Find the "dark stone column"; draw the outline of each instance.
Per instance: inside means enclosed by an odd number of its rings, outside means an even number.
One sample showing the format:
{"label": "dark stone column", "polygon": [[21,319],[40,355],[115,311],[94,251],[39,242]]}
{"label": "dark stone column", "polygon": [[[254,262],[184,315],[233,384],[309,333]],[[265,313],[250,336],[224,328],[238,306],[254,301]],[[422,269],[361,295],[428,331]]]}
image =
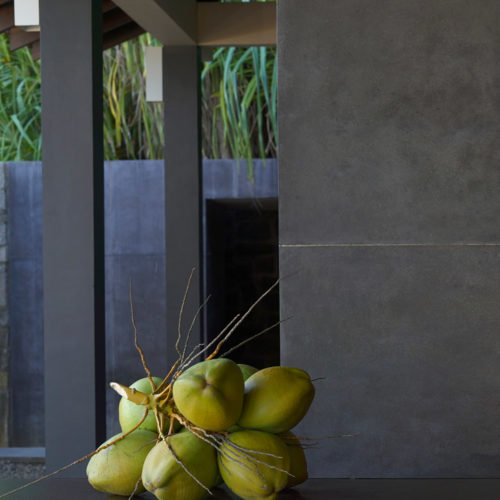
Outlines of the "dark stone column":
{"label": "dark stone column", "polygon": [[[45,374],[45,392],[47,467],[49,471],[68,463],[92,451],[105,436],[104,366],[104,251],[103,196],[102,107],[102,61],[101,2],[97,0],[41,0],[42,62],[43,218]],[[68,475],[84,475],[84,464],[68,471]]]}
{"label": "dark stone column", "polygon": [[[170,367],[178,357],[175,348],[178,326],[178,318],[184,292],[191,269],[197,267],[184,313],[182,331],[186,332],[200,302],[200,286],[202,274],[201,261],[201,211],[200,207],[201,179],[199,136],[199,68],[198,49],[194,46],[164,47],[163,65],[165,116],[165,201],[166,277],[167,362]],[[200,343],[201,330],[199,320],[190,336],[193,344]]]}
{"label": "dark stone column", "polygon": [[10,444],[11,428],[9,417],[11,413],[10,392],[10,340],[8,296],[9,269],[8,262],[8,199],[7,195],[8,191],[8,168],[6,164],[0,162],[0,447],[5,447]]}
{"label": "dark stone column", "polygon": [[500,9],[497,1],[485,0],[478,5],[465,0],[310,0],[286,0],[278,4],[280,151],[280,271],[283,276],[298,270],[298,275],[281,282],[281,315],[294,317],[282,326],[281,361],[283,365],[297,365],[326,380],[316,382],[317,397],[299,433],[314,437],[358,432],[355,438],[323,441],[321,448],[310,453],[312,475],[346,477],[497,476],[500,469],[500,412],[498,382],[500,378],[500,168],[500,88],[499,43]]}

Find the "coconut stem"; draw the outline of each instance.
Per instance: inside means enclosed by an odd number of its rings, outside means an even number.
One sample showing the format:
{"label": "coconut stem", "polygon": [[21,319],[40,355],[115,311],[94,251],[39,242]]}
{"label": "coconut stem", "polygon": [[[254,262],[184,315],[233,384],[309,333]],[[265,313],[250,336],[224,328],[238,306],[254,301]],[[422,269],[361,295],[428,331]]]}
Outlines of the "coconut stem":
{"label": "coconut stem", "polygon": [[132,283],[130,279],[129,288],[129,295],[131,314],[131,320],[134,330],[134,341],[135,347],[139,354],[141,359],[142,364],[154,393],[155,388],[155,384],[153,380],[152,375],[147,363],[142,349],[138,343],[138,332],[135,320],[135,316],[133,304],[132,289]]}
{"label": "coconut stem", "polygon": [[276,322],[272,325],[262,330],[258,333],[246,339],[240,343],[220,355],[220,357],[225,357],[230,353],[246,344],[247,343],[251,341],[283,323],[288,320],[292,317],[288,317],[284,319]]}
{"label": "coconut stem", "polygon": [[165,377],[159,386],[156,388],[155,393],[157,393],[161,396],[162,392],[163,391],[169,386],[167,384],[168,380],[177,368],[181,360],[177,360],[171,368],[169,372]]}
{"label": "coconut stem", "polygon": [[180,358],[182,363],[183,362],[184,362],[190,338],[196,322],[201,312],[204,308],[210,299],[212,297],[209,295],[205,300],[199,307],[196,312],[193,318],[185,339],[184,346],[182,354]]}
{"label": "coconut stem", "polygon": [[280,278],[274,282],[274,284],[265,291],[247,310],[241,317],[238,322],[234,325],[224,338],[220,341],[216,348],[206,359],[209,360],[214,358],[218,353],[221,347],[232,334],[236,329],[246,318],[259,303],[280,283]]}
{"label": "coconut stem", "polygon": [[151,400],[150,396],[144,393],[133,388],[130,388],[115,382],[111,382],[110,385],[112,389],[116,391],[119,395],[136,404],[137,405],[151,407]]}
{"label": "coconut stem", "polygon": [[180,359],[182,356],[179,345],[182,338],[182,324],[183,314],[188,294],[191,284],[192,279],[196,268],[192,268],[191,272],[189,276],[183,299],[181,305],[178,321],[178,335],[177,340],[175,346],[176,351]]}
{"label": "coconut stem", "polygon": [[129,497],[128,500],[132,500],[137,492],[140,484],[141,484],[142,478],[143,477],[139,477],[139,478],[136,483],[133,491]]}

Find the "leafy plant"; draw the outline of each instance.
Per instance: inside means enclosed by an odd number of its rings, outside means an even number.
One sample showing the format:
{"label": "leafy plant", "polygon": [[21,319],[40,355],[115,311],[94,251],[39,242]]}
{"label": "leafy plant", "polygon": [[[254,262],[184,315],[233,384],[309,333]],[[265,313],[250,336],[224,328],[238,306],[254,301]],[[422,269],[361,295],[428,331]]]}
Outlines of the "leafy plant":
{"label": "leafy plant", "polygon": [[[256,157],[276,157],[277,130],[276,115],[277,73],[275,49],[262,47],[240,48],[215,48],[212,59],[204,64],[201,72],[202,148],[203,156],[209,158],[243,158],[249,160]],[[157,159],[163,157],[163,105],[147,102],[145,96],[144,51],[146,46],[159,44],[150,34],[145,35],[107,50],[103,56],[104,78],[104,153],[106,159]],[[0,161],[41,160],[41,151],[40,63],[33,60],[28,47],[10,53],[8,36],[0,34],[0,125],[2,132],[0,139]]]}
{"label": "leafy plant", "polygon": [[32,59],[30,51],[26,48],[13,53],[9,52],[9,42],[7,36],[3,35],[0,38],[0,131],[0,161],[41,160],[41,111],[40,64]]}
{"label": "leafy plant", "polygon": [[[278,129],[277,124],[277,69],[276,48],[262,47],[239,48],[231,47],[215,49],[211,61],[205,63],[201,76],[202,84],[202,149],[205,157],[216,158],[244,158],[248,159],[249,176],[253,177],[251,158],[277,158]],[[221,0],[225,2],[247,2],[251,0]],[[255,0],[263,2],[276,0]]]}
{"label": "leafy plant", "polygon": [[137,39],[126,42],[105,51],[103,57],[104,78],[103,83],[104,105],[104,150],[106,159],[157,159],[163,157],[163,108],[161,103],[146,102],[145,90],[144,51],[146,46],[158,45],[157,41],[149,34],[145,34]]}
{"label": "leafy plant", "polygon": [[276,157],[277,149],[277,111],[276,107],[277,89],[277,69],[275,49],[263,47],[237,48],[216,48],[211,62],[206,62],[201,75],[202,82],[203,130],[203,151],[206,157],[246,158],[259,157],[265,158]]}

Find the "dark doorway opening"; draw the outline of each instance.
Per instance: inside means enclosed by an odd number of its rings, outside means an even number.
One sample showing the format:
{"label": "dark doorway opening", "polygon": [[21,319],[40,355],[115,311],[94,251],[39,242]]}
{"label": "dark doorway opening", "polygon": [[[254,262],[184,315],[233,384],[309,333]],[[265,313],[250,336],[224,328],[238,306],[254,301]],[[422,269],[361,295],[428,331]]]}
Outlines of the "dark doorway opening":
{"label": "dark doorway opening", "polygon": [[[206,341],[213,339],[236,314],[245,312],[251,304],[278,279],[278,206],[276,198],[261,198],[257,199],[228,199],[206,200],[206,289],[211,298],[206,314]],[[279,326],[232,352],[228,357],[239,363],[244,363],[260,368],[279,365]],[[255,309],[239,327],[225,346],[225,351],[273,324],[279,320],[279,291],[277,286]]]}

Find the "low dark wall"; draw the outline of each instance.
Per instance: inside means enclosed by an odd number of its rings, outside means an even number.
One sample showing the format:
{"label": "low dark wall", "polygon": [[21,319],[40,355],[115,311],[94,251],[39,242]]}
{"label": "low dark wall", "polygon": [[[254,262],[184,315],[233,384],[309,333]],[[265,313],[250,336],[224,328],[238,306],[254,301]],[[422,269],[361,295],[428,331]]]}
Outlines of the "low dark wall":
{"label": "low dark wall", "polygon": [[8,220],[8,240],[9,244],[8,261],[10,276],[9,285],[10,341],[10,433],[9,446],[41,446],[44,441],[44,402],[43,355],[42,224],[42,194],[41,165],[37,163],[16,163],[8,165],[8,197],[9,201]]}
{"label": "low dark wall", "polygon": [[[164,354],[166,349],[164,304],[165,300],[165,271],[163,161],[128,161],[124,162],[109,162],[105,166],[106,295],[107,359],[107,381],[117,381],[128,384],[144,375],[138,356],[133,346],[133,331],[130,319],[129,283],[132,283],[136,320],[142,345],[153,372],[162,376],[167,368]],[[43,446],[43,317],[42,302],[41,167],[39,163],[12,163],[8,165],[9,179],[9,259],[10,271],[9,288],[11,347],[10,358],[12,395],[10,446]],[[243,160],[239,166],[232,160],[207,160],[203,166],[204,199],[268,197],[277,197],[277,165],[275,160],[267,160],[265,167],[259,159],[254,162],[254,183],[248,180],[246,164]],[[109,388],[107,402],[107,422],[108,436],[118,432],[117,408],[118,396]]]}

